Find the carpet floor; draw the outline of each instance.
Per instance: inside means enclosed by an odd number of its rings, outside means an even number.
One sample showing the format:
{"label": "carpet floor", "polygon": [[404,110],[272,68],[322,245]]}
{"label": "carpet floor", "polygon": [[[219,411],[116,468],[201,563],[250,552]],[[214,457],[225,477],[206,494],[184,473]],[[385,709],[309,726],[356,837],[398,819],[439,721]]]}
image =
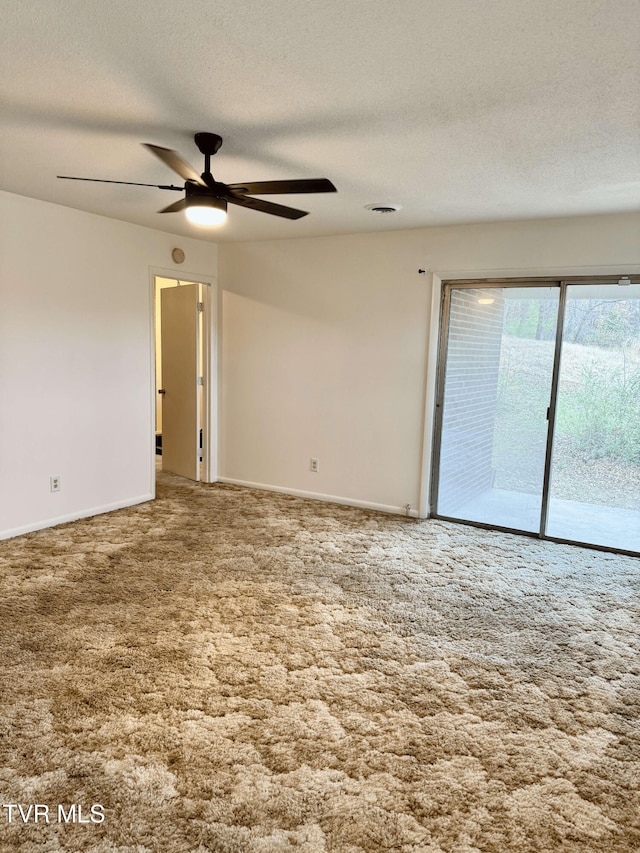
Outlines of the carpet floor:
{"label": "carpet floor", "polygon": [[0,850],[30,853],[297,853],[397,851],[416,853],[493,853],[541,851],[628,853],[640,851],[640,560],[434,521],[421,521],[216,484],[208,487],[161,474],[157,501],[0,543],[2,688],[0,714]]}

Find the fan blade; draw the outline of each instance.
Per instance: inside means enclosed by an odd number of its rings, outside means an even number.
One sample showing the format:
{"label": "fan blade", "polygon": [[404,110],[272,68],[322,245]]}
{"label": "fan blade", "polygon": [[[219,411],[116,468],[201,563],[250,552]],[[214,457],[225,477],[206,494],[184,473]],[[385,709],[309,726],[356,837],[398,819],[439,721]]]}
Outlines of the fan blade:
{"label": "fan blade", "polygon": [[94,179],[78,177],[64,176],[55,176],[59,179],[82,181],[96,182],[118,184],[126,185],[145,186],[157,188],[165,190],[184,191],[185,188],[171,185],[159,185],[143,183],[98,179]]}
{"label": "fan blade", "polygon": [[185,209],[186,205],[186,199],[182,199],[166,207],[157,212],[160,213],[167,213],[178,212]]}
{"label": "fan blade", "polygon": [[173,150],[146,143],[141,143],[169,167],[186,181],[191,181],[201,186],[206,186],[200,175]]}
{"label": "fan blade", "polygon": [[250,208],[258,211],[293,220],[306,216],[309,212],[245,196],[228,195],[226,197],[228,202],[244,207]]}
{"label": "fan blade", "polygon": [[279,180],[273,181],[227,184],[229,190],[243,194],[253,195],[276,194],[337,192],[336,187],[327,179],[301,179],[299,180]]}

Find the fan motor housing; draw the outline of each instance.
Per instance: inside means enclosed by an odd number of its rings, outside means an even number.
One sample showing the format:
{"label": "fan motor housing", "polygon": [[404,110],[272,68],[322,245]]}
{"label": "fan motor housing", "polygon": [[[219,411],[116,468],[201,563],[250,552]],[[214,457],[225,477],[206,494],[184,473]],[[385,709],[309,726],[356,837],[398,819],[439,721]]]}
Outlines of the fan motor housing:
{"label": "fan motor housing", "polygon": [[201,186],[190,181],[186,181],[185,188],[186,198],[223,198],[227,193],[226,185],[213,181],[211,186]]}

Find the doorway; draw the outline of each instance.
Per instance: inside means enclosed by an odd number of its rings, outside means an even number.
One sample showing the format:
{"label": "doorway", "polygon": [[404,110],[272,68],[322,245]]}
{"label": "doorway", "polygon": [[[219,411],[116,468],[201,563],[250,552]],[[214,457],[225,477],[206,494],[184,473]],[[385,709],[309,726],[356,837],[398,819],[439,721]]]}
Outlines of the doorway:
{"label": "doorway", "polygon": [[435,517],[635,554],[640,553],[640,285],[626,278],[602,281],[446,282],[443,292],[431,499]]}
{"label": "doorway", "polygon": [[211,387],[216,385],[211,340],[213,328],[212,319],[215,315],[210,284],[198,281],[177,279],[156,275],[153,277],[154,311],[155,379],[154,383],[155,415],[154,431],[155,437],[156,469],[185,477],[192,480],[210,482],[215,479],[212,426],[212,402],[216,400]]}

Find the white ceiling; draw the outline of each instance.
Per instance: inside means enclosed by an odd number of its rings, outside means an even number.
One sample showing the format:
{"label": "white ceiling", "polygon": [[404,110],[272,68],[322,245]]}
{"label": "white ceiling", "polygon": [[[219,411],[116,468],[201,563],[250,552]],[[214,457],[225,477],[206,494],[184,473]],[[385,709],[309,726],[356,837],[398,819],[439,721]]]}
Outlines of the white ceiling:
{"label": "white ceiling", "polygon": [[[0,189],[176,233],[219,241],[307,236],[473,222],[627,211],[640,207],[640,0],[344,0],[0,0]],[[153,183],[182,183],[139,143],[148,142],[175,149],[201,172],[204,160],[192,141],[197,130],[223,135],[224,145],[211,163],[215,178],[227,182],[328,176],[339,194],[267,197],[311,211],[309,217],[293,222],[233,206],[225,226],[205,234],[178,214],[159,215],[155,212],[181,196],[151,188],[57,181],[56,174]],[[363,208],[372,202],[400,203],[402,211],[392,215],[374,215]]]}

